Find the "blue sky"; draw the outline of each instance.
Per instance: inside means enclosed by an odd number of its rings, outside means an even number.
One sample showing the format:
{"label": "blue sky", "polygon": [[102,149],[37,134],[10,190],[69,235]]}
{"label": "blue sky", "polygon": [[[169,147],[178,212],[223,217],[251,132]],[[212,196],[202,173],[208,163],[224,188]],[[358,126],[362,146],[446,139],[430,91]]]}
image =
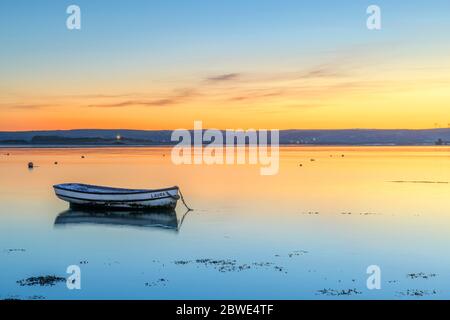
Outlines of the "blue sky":
{"label": "blue sky", "polygon": [[[335,50],[368,43],[403,41],[414,47],[414,38],[424,32],[430,37],[434,37],[436,29],[449,30],[450,2],[446,1],[391,1],[367,1],[363,0],[343,1],[255,0],[245,0],[209,1],[205,0],[131,1],[97,1],[47,1],[2,0],[0,18],[2,48],[1,53],[2,67],[13,67],[5,61],[13,59],[29,63],[39,60],[41,66],[50,68],[69,62],[82,65],[87,60],[102,57],[99,68],[110,68],[125,61],[117,62],[123,55],[127,57],[127,67],[138,67],[142,64],[157,68],[163,66],[177,65],[181,70],[186,68],[196,70],[223,63],[243,67],[259,62],[263,65],[285,59],[296,61],[299,54],[308,59],[329,50]],[[374,2],[382,8],[384,33],[369,33],[365,27],[365,8]],[[65,27],[65,9],[70,4],[78,4],[82,10],[82,31],[70,33]]]}

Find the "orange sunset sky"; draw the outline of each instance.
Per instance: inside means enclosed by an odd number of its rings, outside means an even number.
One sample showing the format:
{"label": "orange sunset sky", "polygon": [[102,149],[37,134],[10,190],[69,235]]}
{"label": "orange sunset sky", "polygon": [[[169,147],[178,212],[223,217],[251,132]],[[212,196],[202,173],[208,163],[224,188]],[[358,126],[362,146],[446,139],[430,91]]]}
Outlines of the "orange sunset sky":
{"label": "orange sunset sky", "polygon": [[194,120],[203,120],[203,127],[218,128],[328,129],[341,128],[422,128],[447,127],[450,123],[450,43],[448,39],[450,24],[444,13],[450,10],[448,2],[440,2],[435,6],[429,6],[422,1],[413,1],[407,6],[379,0],[383,15],[383,30],[371,31],[366,28],[366,2],[358,0],[343,8],[330,1],[309,2],[287,1],[281,6],[279,1],[234,1],[205,5],[196,1],[191,5],[178,1],[158,2],[136,1],[132,6],[120,0],[105,7],[98,2],[78,1],[82,11],[82,30],[70,31],[65,26],[65,7],[48,0],[22,6],[9,1],[1,4],[0,29],[1,50],[0,55],[0,131],[92,128],[168,129],[192,128]]}

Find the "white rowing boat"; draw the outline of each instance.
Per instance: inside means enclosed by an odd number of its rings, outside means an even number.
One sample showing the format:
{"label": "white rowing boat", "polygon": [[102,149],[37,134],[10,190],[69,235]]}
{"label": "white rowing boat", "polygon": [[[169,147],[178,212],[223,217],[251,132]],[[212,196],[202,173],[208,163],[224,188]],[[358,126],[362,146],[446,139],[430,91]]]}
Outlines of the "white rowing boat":
{"label": "white rowing boat", "polygon": [[72,207],[89,207],[115,209],[138,209],[136,210],[161,208],[174,209],[179,198],[179,188],[175,186],[170,188],[150,190],[140,189],[127,189],[98,186],[74,183],[60,184],[53,186],[57,197],[62,200],[69,202]]}

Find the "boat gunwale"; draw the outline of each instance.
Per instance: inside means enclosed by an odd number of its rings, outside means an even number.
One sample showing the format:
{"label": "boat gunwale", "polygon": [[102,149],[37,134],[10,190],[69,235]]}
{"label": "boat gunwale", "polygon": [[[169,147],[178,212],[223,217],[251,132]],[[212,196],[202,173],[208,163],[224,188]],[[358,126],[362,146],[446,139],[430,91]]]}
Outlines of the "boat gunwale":
{"label": "boat gunwale", "polygon": [[[131,189],[119,188],[115,188],[100,186],[84,184],[72,183],[65,184],[60,184],[52,186],[56,190],[68,191],[71,192],[84,194],[107,195],[129,195],[142,194],[160,192],[168,191],[173,190],[178,190],[179,188],[178,186],[168,187],[170,188],[154,189],[137,189],[135,190]],[[74,185],[83,186],[89,188],[89,187],[98,189],[111,190],[117,190],[117,192],[107,192],[85,191],[77,190],[69,188],[65,188],[64,185]]]}
{"label": "boat gunwale", "polygon": [[[157,198],[141,199],[120,200],[111,200],[95,199],[91,199],[81,198],[63,195],[58,195],[58,197],[66,199],[70,199],[74,200],[87,201],[94,203],[128,203],[145,202],[158,200],[172,198],[170,199],[178,200],[178,198],[174,196],[170,196],[172,195]],[[66,201],[70,202],[70,200]]]}

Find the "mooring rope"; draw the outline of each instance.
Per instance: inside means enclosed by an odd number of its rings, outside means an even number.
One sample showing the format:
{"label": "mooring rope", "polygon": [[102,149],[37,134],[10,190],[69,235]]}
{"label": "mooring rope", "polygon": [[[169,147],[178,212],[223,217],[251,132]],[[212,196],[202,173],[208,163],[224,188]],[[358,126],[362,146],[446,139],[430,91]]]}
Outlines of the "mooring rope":
{"label": "mooring rope", "polygon": [[184,205],[188,210],[189,211],[187,212],[192,211],[194,210],[188,206],[185,200],[181,191],[182,190],[178,188],[178,189],[180,196],[176,195],[176,196],[171,195],[168,191],[167,194],[174,199],[178,200],[181,199]]}
{"label": "mooring rope", "polygon": [[181,189],[179,189],[180,196],[183,203],[188,210],[189,211],[193,211],[193,209],[188,206],[185,200],[181,191]]}

